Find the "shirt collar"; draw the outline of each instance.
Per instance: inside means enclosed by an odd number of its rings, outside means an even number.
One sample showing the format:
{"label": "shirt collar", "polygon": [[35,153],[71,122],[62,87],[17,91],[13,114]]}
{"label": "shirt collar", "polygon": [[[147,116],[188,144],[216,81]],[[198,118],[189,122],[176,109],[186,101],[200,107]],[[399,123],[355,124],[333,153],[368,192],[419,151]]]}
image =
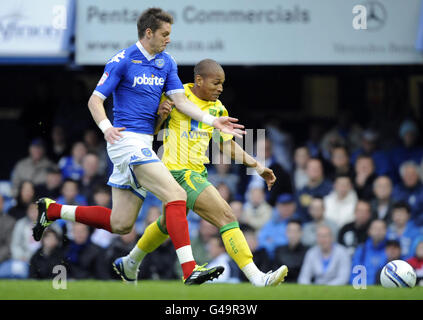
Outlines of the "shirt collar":
{"label": "shirt collar", "polygon": [[155,58],[156,56],[157,55],[152,55],[147,52],[147,51],[143,46],[139,40],[138,42],[137,40],[136,45],[141,52],[146,58],[149,61]]}

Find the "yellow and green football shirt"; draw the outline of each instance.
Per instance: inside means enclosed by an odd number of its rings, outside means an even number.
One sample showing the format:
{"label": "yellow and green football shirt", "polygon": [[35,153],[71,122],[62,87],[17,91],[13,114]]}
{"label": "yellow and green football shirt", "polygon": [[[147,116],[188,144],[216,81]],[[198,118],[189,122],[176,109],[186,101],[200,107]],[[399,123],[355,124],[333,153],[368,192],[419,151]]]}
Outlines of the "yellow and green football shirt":
{"label": "yellow and green football shirt", "polygon": [[[180,112],[174,107],[165,123],[163,147],[164,151],[162,161],[169,170],[180,170],[187,169],[195,171],[199,173],[203,172],[205,168],[204,164],[209,163],[209,159],[205,154],[209,145],[210,139],[219,137],[220,141],[225,141],[233,139],[232,135],[219,132],[209,125],[197,121]],[[224,116],[228,116],[228,112],[219,100],[213,101],[208,101],[202,100],[195,96],[191,90],[194,85],[193,83],[184,84],[185,94],[189,100],[199,107],[203,111],[217,117]]]}

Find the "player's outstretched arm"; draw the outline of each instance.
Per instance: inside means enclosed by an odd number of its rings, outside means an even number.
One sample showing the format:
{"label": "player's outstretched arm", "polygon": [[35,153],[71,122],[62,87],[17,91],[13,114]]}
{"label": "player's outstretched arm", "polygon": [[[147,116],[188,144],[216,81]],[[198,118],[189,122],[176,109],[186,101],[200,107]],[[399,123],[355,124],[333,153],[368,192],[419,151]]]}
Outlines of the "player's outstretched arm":
{"label": "player's outstretched arm", "polygon": [[233,140],[227,140],[219,144],[220,150],[226,155],[237,161],[242,161],[243,164],[248,167],[254,168],[259,175],[265,180],[269,191],[270,191],[272,187],[276,181],[276,177],[271,169],[264,166],[259,162],[251,156],[237,143]]}
{"label": "player's outstretched arm", "polygon": [[241,137],[246,132],[243,130],[244,126],[236,123],[238,119],[225,116],[226,117],[215,117],[211,115],[204,112],[193,103],[189,100],[187,98],[184,93],[175,93],[169,96],[175,104],[175,106],[179,111],[196,120],[205,123],[218,129],[225,133],[233,135],[237,137]]}
{"label": "player's outstretched arm", "polygon": [[105,112],[104,104],[104,100],[97,95],[93,94],[90,98],[88,102],[88,107],[93,118],[96,123],[103,133],[106,141],[112,144],[117,140],[123,135],[119,132],[125,130],[125,128],[115,128],[108,119]]}

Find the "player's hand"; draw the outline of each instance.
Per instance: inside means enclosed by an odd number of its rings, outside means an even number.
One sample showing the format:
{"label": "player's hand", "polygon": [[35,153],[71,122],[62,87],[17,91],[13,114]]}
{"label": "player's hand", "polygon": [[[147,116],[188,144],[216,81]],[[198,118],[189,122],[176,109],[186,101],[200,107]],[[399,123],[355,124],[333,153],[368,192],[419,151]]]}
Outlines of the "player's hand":
{"label": "player's hand", "polygon": [[169,100],[165,100],[159,105],[158,109],[158,113],[161,119],[166,119],[169,115],[172,110],[172,107],[175,105],[173,101]]}
{"label": "player's hand", "polygon": [[111,144],[115,144],[113,143],[118,140],[123,136],[120,132],[125,130],[127,128],[123,127],[117,128],[113,127],[109,127],[104,133],[104,136],[105,140]]}
{"label": "player's hand", "polygon": [[276,181],[276,177],[271,169],[262,166],[261,164],[257,163],[257,165],[255,168],[257,172],[265,181],[267,185],[269,191],[270,191]]}
{"label": "player's hand", "polygon": [[218,129],[224,133],[230,134],[236,137],[241,138],[242,138],[242,135],[245,135],[245,131],[240,129],[244,129],[244,126],[240,124],[234,123],[239,121],[238,120],[238,119],[226,116],[222,116],[224,117],[219,117],[214,120],[213,122],[213,126]]}

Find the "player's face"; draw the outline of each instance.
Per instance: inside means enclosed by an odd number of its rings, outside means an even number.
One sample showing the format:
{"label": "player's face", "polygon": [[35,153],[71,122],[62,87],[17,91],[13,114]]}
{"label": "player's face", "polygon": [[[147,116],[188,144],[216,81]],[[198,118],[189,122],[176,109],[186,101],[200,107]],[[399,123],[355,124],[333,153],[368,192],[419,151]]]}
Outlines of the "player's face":
{"label": "player's face", "polygon": [[219,70],[210,74],[205,77],[201,77],[199,85],[201,95],[201,99],[209,101],[216,101],[219,97],[223,90],[223,84],[225,80],[225,75],[223,70]]}
{"label": "player's face", "polygon": [[171,24],[169,23],[165,23],[165,22],[161,24],[161,27],[154,32],[149,40],[150,40],[150,46],[154,53],[159,53],[165,50],[166,47],[168,43],[170,43]]}

